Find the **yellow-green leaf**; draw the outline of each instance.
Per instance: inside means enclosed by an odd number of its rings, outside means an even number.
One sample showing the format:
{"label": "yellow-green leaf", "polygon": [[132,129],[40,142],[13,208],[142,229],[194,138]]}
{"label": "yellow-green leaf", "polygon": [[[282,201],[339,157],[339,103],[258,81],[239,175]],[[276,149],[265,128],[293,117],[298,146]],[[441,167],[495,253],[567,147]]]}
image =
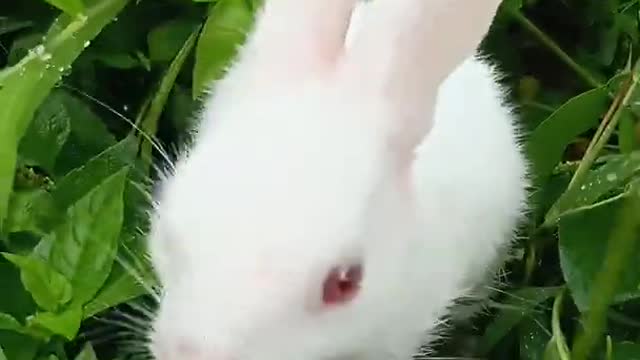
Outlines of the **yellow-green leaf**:
{"label": "yellow-green leaf", "polygon": [[124,204],[123,198],[125,184],[129,168],[124,168],[106,179],[98,186],[70,207],[67,212],[65,221],[52,232],[47,238],[43,239],[50,247],[47,255],[51,265],[71,281],[74,291],[73,302],[82,305],[92,299],[109,275],[117,252],[119,238],[123,222]]}
{"label": "yellow-green leaf", "polygon": [[64,13],[54,22],[44,39],[43,43],[33,48],[18,64],[0,71],[0,133],[2,137],[0,144],[0,228],[7,215],[7,207],[12,188],[17,157],[17,147],[26,130],[29,126],[36,109],[40,106],[51,90],[60,80],[64,73],[84,50],[87,42],[91,41],[123,8],[129,0],[90,0],[91,5],[86,8],[82,16],[74,17]]}
{"label": "yellow-green leaf", "polygon": [[97,357],[95,352],[91,344],[90,342],[86,343],[81,352],[76,356],[74,360],[97,360]]}
{"label": "yellow-green leaf", "polygon": [[236,55],[237,49],[245,40],[247,32],[253,22],[253,13],[251,3],[245,0],[220,0],[217,4],[213,5],[199,39],[196,51],[196,62],[194,68],[193,95],[195,99],[216,80],[221,78]]}
{"label": "yellow-green leaf", "polygon": [[44,0],[48,3],[63,11],[68,14],[73,15],[77,15],[83,12],[85,7],[82,0]]}
{"label": "yellow-green leaf", "polygon": [[64,336],[67,340],[73,340],[76,336],[80,327],[82,318],[82,308],[75,306],[61,312],[55,313],[48,312],[38,313],[28,320],[28,326],[36,329],[41,328],[51,332],[52,334]]}
{"label": "yellow-green leaf", "polygon": [[61,306],[69,302],[72,296],[72,287],[67,278],[66,278],[44,261],[34,256],[23,256],[6,253],[2,253],[4,257],[20,269],[21,279],[25,287],[31,294],[36,303],[43,309],[50,311],[55,311]]}

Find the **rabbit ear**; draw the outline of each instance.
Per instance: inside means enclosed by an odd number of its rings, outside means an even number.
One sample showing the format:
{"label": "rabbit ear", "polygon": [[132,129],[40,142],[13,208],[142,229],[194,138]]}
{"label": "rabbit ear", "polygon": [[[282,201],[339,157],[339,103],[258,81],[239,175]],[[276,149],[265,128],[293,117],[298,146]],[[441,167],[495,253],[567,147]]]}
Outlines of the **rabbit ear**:
{"label": "rabbit ear", "polygon": [[249,39],[245,48],[246,62],[250,62],[250,69],[265,76],[283,81],[311,73],[331,69],[343,52],[345,36],[349,25],[349,20],[353,9],[358,0],[264,0],[264,5],[257,18],[253,34]]}
{"label": "rabbit ear", "polygon": [[399,124],[400,141],[409,142],[408,147],[413,148],[426,134],[430,128],[429,120],[439,86],[450,73],[467,58],[474,54],[490,26],[501,0],[375,0],[364,7],[363,24],[358,24],[358,30],[349,46],[346,66],[348,73],[355,74],[354,84],[370,91],[381,91],[394,107],[407,123]]}

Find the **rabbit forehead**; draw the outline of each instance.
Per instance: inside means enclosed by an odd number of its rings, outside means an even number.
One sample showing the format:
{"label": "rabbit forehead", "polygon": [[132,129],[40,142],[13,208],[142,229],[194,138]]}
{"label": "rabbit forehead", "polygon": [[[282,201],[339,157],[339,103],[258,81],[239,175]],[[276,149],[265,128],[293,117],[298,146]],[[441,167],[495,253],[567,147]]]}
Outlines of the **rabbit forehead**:
{"label": "rabbit forehead", "polygon": [[[263,120],[268,111],[256,111],[254,121],[231,121],[198,139],[194,148],[178,169],[177,175],[165,184],[160,202],[161,220],[187,248],[216,254],[243,253],[245,258],[271,251],[283,253],[295,251],[300,259],[304,254],[324,253],[342,245],[347,239],[355,238],[371,194],[384,176],[385,169],[384,148],[370,129],[357,125],[358,120],[331,117],[332,110],[300,114],[300,117]],[[296,114],[294,108],[284,115]]]}

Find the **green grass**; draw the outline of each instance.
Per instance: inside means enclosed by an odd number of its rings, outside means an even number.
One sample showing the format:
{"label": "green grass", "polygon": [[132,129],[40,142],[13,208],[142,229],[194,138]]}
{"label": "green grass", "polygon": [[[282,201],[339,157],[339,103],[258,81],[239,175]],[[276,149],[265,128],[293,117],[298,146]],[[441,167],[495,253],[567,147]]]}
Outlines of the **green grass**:
{"label": "green grass", "polygon": [[[123,333],[140,330],[127,317],[147,314],[147,290],[138,284],[140,279],[151,286],[155,283],[142,250],[148,223],[144,213],[155,165],[164,163],[168,154],[156,148],[172,149],[192,125],[203,88],[220,77],[252,19],[254,0],[5,0],[0,3],[0,253],[0,360],[124,359],[141,349]],[[525,130],[526,149],[534,169],[535,188],[531,195],[532,210],[521,229],[514,259],[507,264],[503,286],[484,314],[467,326],[456,327],[447,342],[437,346],[438,356],[498,359],[640,359],[640,169],[639,80],[640,2],[627,0],[506,0],[483,47],[499,64]]]}

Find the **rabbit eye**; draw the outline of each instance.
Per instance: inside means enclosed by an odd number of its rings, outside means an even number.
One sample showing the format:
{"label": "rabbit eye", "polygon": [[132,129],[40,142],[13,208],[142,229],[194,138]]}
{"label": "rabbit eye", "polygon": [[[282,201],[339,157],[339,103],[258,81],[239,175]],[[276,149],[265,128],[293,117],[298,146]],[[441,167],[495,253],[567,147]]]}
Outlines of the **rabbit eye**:
{"label": "rabbit eye", "polygon": [[331,270],[324,281],[323,292],[323,301],[325,305],[338,305],[349,301],[355,298],[359,290],[363,272],[361,265],[349,265],[351,266],[338,267]]}

